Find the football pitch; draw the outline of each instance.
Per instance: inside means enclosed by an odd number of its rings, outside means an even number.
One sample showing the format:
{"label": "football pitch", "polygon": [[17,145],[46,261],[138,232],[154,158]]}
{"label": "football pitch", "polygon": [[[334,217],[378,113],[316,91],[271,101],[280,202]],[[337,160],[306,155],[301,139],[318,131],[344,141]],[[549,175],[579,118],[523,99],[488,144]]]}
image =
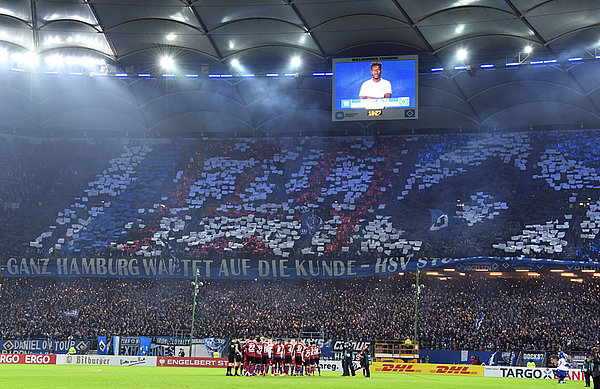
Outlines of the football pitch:
{"label": "football pitch", "polygon": [[[0,388],[59,388],[63,389],[82,388],[211,388],[309,388],[320,389],[343,388],[432,388],[436,389],[457,388],[472,388],[476,389],[497,388],[548,388],[556,386],[557,380],[544,380],[505,378],[465,377],[434,375],[420,375],[376,373],[370,378],[363,378],[362,374],[355,377],[342,377],[339,372],[323,372],[321,377],[225,377],[225,369],[178,367],[112,367],[64,366],[0,365]],[[569,380],[563,387],[583,387],[585,383]]]}

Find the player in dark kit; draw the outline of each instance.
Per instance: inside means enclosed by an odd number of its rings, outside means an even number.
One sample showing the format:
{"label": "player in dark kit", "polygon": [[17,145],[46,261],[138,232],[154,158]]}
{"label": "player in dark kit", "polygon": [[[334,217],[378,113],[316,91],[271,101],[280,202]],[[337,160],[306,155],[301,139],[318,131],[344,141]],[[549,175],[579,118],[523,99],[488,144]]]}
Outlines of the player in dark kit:
{"label": "player in dark kit", "polygon": [[[228,360],[228,364],[226,376],[233,376],[232,371],[232,369],[235,365],[236,353],[237,355],[238,349],[237,338],[234,338],[230,343],[229,347]],[[236,375],[237,373],[237,368],[236,370]]]}
{"label": "player in dark kit", "polygon": [[235,376],[240,376],[240,374],[238,374],[238,369],[241,370],[242,354],[242,346],[239,338],[235,340],[236,346],[236,350],[237,350],[234,356],[235,370]]}

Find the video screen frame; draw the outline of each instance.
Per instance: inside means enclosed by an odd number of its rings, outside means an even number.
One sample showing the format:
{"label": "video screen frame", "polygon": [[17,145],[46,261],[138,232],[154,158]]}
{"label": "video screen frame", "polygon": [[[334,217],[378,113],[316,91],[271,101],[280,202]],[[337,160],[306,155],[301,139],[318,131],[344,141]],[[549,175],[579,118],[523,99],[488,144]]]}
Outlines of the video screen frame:
{"label": "video screen frame", "polygon": [[[333,58],[332,63],[332,121],[390,120],[418,119],[418,55],[399,56],[384,56],[341,58]],[[373,89],[372,85],[376,86],[375,96],[360,96],[360,94]],[[385,83],[380,84],[376,79],[379,67],[379,79]],[[391,88],[391,97],[386,97]],[[380,62],[381,66],[371,65]],[[372,74],[374,67],[376,74]],[[363,87],[367,82],[371,83]]]}

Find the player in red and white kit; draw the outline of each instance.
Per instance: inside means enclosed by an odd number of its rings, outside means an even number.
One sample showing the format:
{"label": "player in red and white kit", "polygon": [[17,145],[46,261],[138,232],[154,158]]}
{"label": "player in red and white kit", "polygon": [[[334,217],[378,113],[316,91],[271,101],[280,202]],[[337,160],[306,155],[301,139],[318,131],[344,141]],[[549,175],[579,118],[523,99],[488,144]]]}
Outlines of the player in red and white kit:
{"label": "player in red and white kit", "polygon": [[304,369],[304,375],[309,376],[311,375],[311,371],[312,353],[312,349],[310,345],[311,344],[307,342],[307,344],[304,349],[303,353]]}
{"label": "player in red and white kit", "polygon": [[[265,368],[265,375],[268,376],[269,374],[269,368],[271,365],[272,358],[273,356],[272,352],[273,346],[272,339],[265,339],[265,342],[263,348],[264,353],[263,356],[263,364],[265,365],[264,370]],[[270,372],[273,374],[273,371]]]}
{"label": "player in red and white kit", "polygon": [[253,340],[249,338],[246,342],[244,349],[246,360],[244,367],[245,375],[250,375],[254,372],[255,364],[256,351],[257,345]]}
{"label": "player in red and white kit", "polygon": [[293,364],[294,350],[295,346],[293,340],[288,339],[285,345],[284,346],[284,355],[285,371],[285,375],[292,375],[293,373]]}
{"label": "player in red and white kit", "polygon": [[320,348],[316,343],[317,342],[313,342],[312,347],[313,351],[312,354],[313,358],[312,371],[314,375],[314,368],[318,369],[319,376],[321,375],[320,364],[320,362],[319,357],[321,353],[321,349]]}
{"label": "player in red and white kit", "polygon": [[272,364],[272,371],[275,376],[282,375],[284,374],[283,370],[284,346],[282,340],[278,340],[273,346],[272,351],[273,355]]}
{"label": "player in red and white kit", "polygon": [[263,351],[264,345],[259,337],[257,337],[256,340],[256,346],[255,361],[256,367],[253,375],[262,375],[263,373]]}
{"label": "player in red and white kit", "polygon": [[300,339],[299,338],[294,348],[295,364],[295,373],[293,374],[297,375],[295,376],[302,375],[303,357],[305,346],[304,347],[304,342]]}

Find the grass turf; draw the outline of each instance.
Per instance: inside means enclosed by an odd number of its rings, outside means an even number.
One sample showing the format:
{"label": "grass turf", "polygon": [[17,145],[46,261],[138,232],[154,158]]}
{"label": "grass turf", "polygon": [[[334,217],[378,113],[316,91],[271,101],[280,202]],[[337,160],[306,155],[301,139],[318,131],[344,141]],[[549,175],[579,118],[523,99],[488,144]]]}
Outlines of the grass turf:
{"label": "grass turf", "polygon": [[[149,388],[153,389],[164,388],[208,388],[212,389],[225,388],[300,388],[323,389],[342,388],[346,389],[357,388],[423,388],[446,389],[450,388],[469,389],[508,388],[513,389],[528,388],[548,388],[556,386],[557,380],[542,380],[507,378],[465,377],[434,375],[418,375],[383,373],[374,373],[371,378],[363,378],[362,374],[355,377],[342,377],[340,372],[323,372],[321,377],[225,377],[225,369],[180,367],[100,367],[80,366],[0,365],[0,388],[59,388],[63,389],[82,388]],[[569,381],[563,387],[584,387],[583,382]]]}

